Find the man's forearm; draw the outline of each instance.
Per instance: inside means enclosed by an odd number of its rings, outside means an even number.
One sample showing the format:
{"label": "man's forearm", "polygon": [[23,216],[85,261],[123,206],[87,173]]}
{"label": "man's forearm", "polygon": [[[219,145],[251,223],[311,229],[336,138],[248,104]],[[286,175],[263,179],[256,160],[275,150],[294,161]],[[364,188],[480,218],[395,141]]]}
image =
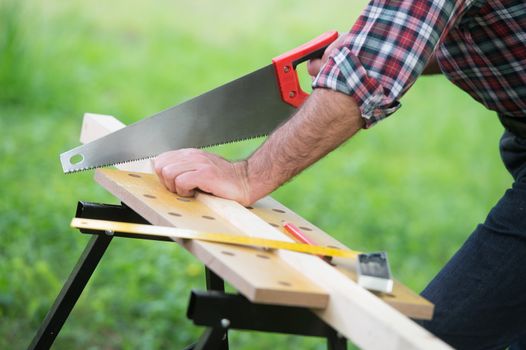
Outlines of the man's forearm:
{"label": "man's forearm", "polygon": [[330,152],[352,136],[363,127],[364,123],[358,107],[353,98],[341,93],[326,89],[316,89],[302,107],[292,118],[270,135],[267,141],[247,160],[246,167],[251,200],[254,201],[269,193]]}
{"label": "man's forearm", "polygon": [[235,200],[244,205],[249,205],[269,193],[338,146],[357,132],[364,124],[358,107],[353,98],[341,93],[325,89],[316,89],[299,111],[283,125],[277,129],[259,149],[246,161],[232,163],[216,155],[196,149],[181,149],[163,153],[155,159],[155,171],[167,189],[182,196],[192,196],[197,189],[224,198]]}

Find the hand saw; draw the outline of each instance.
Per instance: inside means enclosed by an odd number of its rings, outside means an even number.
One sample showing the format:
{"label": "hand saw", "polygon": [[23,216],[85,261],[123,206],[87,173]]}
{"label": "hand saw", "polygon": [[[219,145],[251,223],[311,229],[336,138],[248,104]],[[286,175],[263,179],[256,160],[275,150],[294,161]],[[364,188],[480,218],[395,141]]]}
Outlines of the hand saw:
{"label": "hand saw", "polygon": [[301,89],[296,70],[297,65],[312,58],[318,58],[322,56],[326,47],[338,38],[338,32],[332,31],[323,34],[309,42],[283,54],[273,59],[271,64],[201,95],[128,126],[104,137],[62,153],[60,157],[64,173],[68,173],[153,157],[163,152],[183,148],[200,148],[267,135],[290,116],[292,112],[302,104],[309,95]]}

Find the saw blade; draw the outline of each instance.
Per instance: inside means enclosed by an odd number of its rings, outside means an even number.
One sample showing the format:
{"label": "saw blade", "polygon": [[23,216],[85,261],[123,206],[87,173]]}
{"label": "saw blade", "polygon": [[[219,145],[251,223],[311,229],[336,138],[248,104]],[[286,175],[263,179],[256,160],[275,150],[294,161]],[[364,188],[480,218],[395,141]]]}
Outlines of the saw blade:
{"label": "saw blade", "polygon": [[154,157],[163,152],[183,148],[200,148],[253,138],[267,135],[289,117],[295,109],[283,101],[280,95],[273,65],[269,65],[256,71],[180,104],[84,145],[79,146],[61,154],[60,158],[64,173],[68,173]]}

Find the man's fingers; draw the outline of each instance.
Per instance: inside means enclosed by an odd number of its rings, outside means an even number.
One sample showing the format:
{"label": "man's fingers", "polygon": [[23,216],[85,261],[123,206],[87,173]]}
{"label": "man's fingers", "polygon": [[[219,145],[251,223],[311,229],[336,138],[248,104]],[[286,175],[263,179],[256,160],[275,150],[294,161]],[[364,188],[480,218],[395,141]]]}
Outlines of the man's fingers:
{"label": "man's fingers", "polygon": [[318,75],[322,67],[327,61],[331,55],[333,51],[343,45],[347,36],[345,33],[344,35],[340,35],[338,39],[330,44],[325,51],[321,59],[312,59],[307,62],[307,69],[309,74],[314,78]]}
{"label": "man's fingers", "polygon": [[170,165],[168,165],[160,169],[160,174],[158,174],[159,177],[161,181],[169,191],[174,192],[175,192],[175,182],[174,184],[175,177],[179,174],[176,170],[177,167]]}
{"label": "man's fingers", "polygon": [[164,167],[175,162],[181,164],[185,162],[190,163],[195,163],[195,158],[201,155],[202,151],[195,149],[181,149],[179,150],[171,151],[163,153],[156,157],[154,161],[154,169],[158,176],[162,176],[161,172]]}
{"label": "man's fingers", "polygon": [[160,175],[159,177],[166,187],[172,192],[176,192],[175,179],[182,174],[188,172],[195,170],[195,166],[187,162],[181,163],[175,163],[169,164],[163,167],[160,171]]}
{"label": "man's fingers", "polygon": [[163,153],[155,159],[155,170],[160,180],[169,191],[176,193],[181,196],[193,196],[196,190],[200,190],[206,192],[225,198],[237,200],[241,202],[246,202],[247,192],[245,173],[238,173],[235,166],[224,158],[195,149],[184,149]]}
{"label": "man's fingers", "polygon": [[312,59],[307,62],[307,68],[309,75],[313,77],[313,78],[317,76],[321,68],[322,62],[322,60],[320,59]]}
{"label": "man's fingers", "polygon": [[185,197],[190,197],[194,195],[196,189],[200,189],[197,181],[198,175],[196,171],[190,171],[182,174],[175,178],[174,182],[176,190],[175,192],[179,195]]}
{"label": "man's fingers", "polygon": [[182,149],[180,150],[166,152],[158,156],[154,161],[154,168],[157,175],[166,188],[172,192],[176,192],[175,179],[181,174],[186,172],[195,170],[197,166],[205,160],[202,151],[195,149]]}
{"label": "man's fingers", "polygon": [[161,178],[162,176],[162,170],[169,162],[169,158],[171,153],[173,152],[165,152],[158,156],[153,160],[153,167],[157,175]]}

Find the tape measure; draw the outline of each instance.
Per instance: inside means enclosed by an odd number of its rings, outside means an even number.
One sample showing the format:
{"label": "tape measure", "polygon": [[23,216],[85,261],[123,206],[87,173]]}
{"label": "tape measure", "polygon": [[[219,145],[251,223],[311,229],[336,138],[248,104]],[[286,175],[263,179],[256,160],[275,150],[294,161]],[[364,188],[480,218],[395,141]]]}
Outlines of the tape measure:
{"label": "tape measure", "polygon": [[242,236],[223,233],[208,232],[204,232],[182,229],[171,227],[139,224],[123,222],[90,219],[74,218],[71,222],[71,227],[82,229],[87,229],[103,231],[113,233],[120,232],[124,233],[167,237],[171,238],[188,239],[194,239],[204,241],[254,247],[266,249],[280,249],[321,256],[334,257],[355,258],[361,253],[356,251],[345,249],[332,248],[300,243],[296,243],[270,239]]}

